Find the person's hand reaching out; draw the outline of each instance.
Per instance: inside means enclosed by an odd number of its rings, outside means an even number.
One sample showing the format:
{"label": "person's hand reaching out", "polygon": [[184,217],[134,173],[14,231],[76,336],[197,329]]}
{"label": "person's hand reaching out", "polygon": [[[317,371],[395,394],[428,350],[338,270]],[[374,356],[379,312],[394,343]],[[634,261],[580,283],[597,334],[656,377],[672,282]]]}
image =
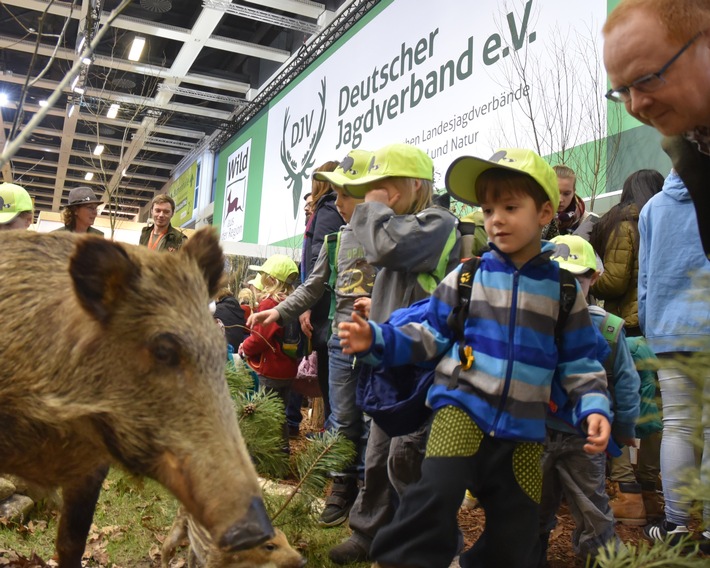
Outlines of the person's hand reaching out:
{"label": "person's hand reaching out", "polygon": [[352,322],[340,322],[338,335],[339,335],[341,348],[345,354],[353,354],[369,350],[372,343],[372,331],[367,320],[362,317],[358,312],[352,312]]}

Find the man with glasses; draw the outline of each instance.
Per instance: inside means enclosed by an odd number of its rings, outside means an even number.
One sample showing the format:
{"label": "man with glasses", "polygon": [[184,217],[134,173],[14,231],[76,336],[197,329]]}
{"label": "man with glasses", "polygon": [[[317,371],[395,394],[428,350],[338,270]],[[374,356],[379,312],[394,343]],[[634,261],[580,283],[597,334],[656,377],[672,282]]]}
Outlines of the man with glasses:
{"label": "man with glasses", "polygon": [[683,180],[694,201],[700,234],[706,256],[710,254],[710,151],[710,2],[706,0],[622,0],[611,13],[602,30],[605,38],[604,59],[611,88],[605,95],[609,100],[625,104],[629,114],[663,134],[663,148],[669,154],[675,169]]}

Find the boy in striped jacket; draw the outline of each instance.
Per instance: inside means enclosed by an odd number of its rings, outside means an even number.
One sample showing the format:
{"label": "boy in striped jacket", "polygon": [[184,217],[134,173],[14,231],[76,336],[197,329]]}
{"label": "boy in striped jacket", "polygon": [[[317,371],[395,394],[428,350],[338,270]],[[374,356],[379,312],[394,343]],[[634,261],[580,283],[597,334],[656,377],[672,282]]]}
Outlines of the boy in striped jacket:
{"label": "boy in striped jacket", "polygon": [[572,402],[574,423],[587,432],[586,452],[604,452],[610,432],[605,370],[596,359],[597,339],[579,284],[562,327],[556,330],[561,302],[559,265],[550,259],[555,245],[540,240],[541,230],[553,217],[560,201],[555,171],[541,158],[530,150],[502,149],[489,160],[461,156],[447,169],[446,189],[459,200],[482,207],[491,251],[483,255],[474,276],[462,332],[456,330],[451,314],[459,304],[459,267],[442,280],[431,298],[423,321],[398,327],[368,322],[354,313],[352,322],[341,323],[339,333],[344,352],[358,354],[365,362],[393,366],[440,358],[427,402],[435,412],[422,467],[422,478],[406,492],[391,524],[379,531],[369,552],[380,567],[446,568],[457,553],[457,512],[466,488],[476,495],[486,514],[486,527],[480,539],[459,561],[462,568],[477,566],[536,567],[539,552],[538,519],[542,479],[541,458],[552,381],[557,381]]}

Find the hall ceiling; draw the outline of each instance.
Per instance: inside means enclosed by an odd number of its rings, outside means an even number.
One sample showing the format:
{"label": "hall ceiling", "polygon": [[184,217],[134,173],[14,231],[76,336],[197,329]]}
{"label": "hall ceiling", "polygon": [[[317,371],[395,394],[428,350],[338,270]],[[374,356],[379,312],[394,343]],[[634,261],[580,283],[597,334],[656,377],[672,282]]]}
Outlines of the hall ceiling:
{"label": "hall ceiling", "polygon": [[[84,67],[76,85],[69,84],[38,127],[2,171],[3,181],[13,181],[25,187],[35,199],[36,211],[57,211],[65,204],[69,189],[86,184],[107,200],[110,192],[113,210],[120,217],[137,220],[139,213],[157,192],[164,191],[175,167],[192,159],[215,135],[229,130],[237,114],[282,64],[329,21],[337,8],[349,0],[251,0],[247,2],[223,0],[132,0],[99,44],[90,64]],[[39,0],[0,0],[0,149],[21,131],[77,60],[82,36],[92,37],[121,0],[89,0],[61,1]],[[139,61],[129,61],[128,54],[136,35],[147,40]],[[121,106],[115,119],[105,116],[113,103]],[[98,144],[105,146],[100,156],[93,153]],[[84,177],[89,171],[95,175],[88,182]],[[33,84],[25,86],[29,74]]]}

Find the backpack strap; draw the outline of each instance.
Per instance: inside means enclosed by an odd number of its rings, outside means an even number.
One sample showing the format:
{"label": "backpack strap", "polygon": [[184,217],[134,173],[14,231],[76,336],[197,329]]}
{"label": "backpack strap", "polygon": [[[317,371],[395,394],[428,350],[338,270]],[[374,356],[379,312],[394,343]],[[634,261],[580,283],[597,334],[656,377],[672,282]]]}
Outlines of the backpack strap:
{"label": "backpack strap", "polygon": [[559,350],[562,334],[567,320],[576,299],[577,291],[577,283],[575,277],[567,270],[560,268],[559,273],[559,280],[560,292],[559,303],[560,307],[557,321],[555,327],[554,335],[556,344]]}
{"label": "backpack strap", "polygon": [[459,302],[449,315],[447,319],[447,325],[454,332],[454,336],[458,344],[458,351],[460,362],[456,367],[449,380],[448,386],[449,390],[456,388],[458,383],[458,376],[462,370],[468,370],[473,362],[473,352],[472,347],[465,344],[464,325],[469,311],[473,282],[481,261],[480,257],[472,257],[463,262],[458,280],[458,290]]}
{"label": "backpack strap", "polygon": [[[464,261],[459,276],[458,282],[459,302],[449,315],[447,319],[447,325],[453,332],[459,347],[459,354],[460,364],[456,366],[450,378],[447,386],[449,390],[456,388],[458,383],[458,376],[462,370],[469,370],[474,360],[472,346],[465,345],[464,326],[468,315],[475,274],[481,263],[481,257],[472,257]],[[555,341],[559,348],[561,335],[576,298],[577,292],[577,284],[574,275],[564,269],[560,269],[560,308],[555,328]]]}
{"label": "backpack strap", "polygon": [[430,295],[446,274],[446,272],[451,252],[458,241],[459,233],[457,223],[452,229],[445,244],[436,267],[432,272],[424,273],[419,273],[417,277],[417,281],[422,288]]}
{"label": "backpack strap", "polygon": [[327,283],[331,293],[331,298],[329,314],[329,319],[333,320],[336,309],[336,303],[335,288],[338,274],[337,269],[337,260],[340,247],[341,237],[341,231],[338,232],[327,234],[325,238],[326,247],[327,247],[328,262],[330,270],[330,275]]}
{"label": "backpack strap", "polygon": [[604,362],[604,366],[607,376],[608,390],[612,396],[612,400],[615,404],[615,396],[613,376],[619,338],[624,325],[624,320],[620,317],[607,312],[599,325],[599,329],[602,335],[611,349],[611,353]]}

